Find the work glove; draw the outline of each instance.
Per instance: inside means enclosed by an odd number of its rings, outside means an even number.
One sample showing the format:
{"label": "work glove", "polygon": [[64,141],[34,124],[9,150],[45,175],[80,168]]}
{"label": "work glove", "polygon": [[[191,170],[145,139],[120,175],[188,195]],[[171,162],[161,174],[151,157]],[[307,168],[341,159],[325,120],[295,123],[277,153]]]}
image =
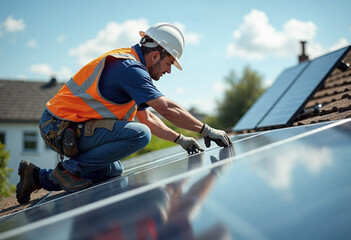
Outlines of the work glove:
{"label": "work glove", "polygon": [[210,127],[206,124],[204,124],[203,128],[200,133],[200,134],[202,138],[203,136],[206,147],[210,147],[211,145],[211,141],[214,141],[218,146],[222,147],[226,147],[232,144],[232,142],[228,135],[227,135],[225,131],[215,129]]}
{"label": "work glove", "polygon": [[178,144],[184,149],[188,152],[188,154],[198,153],[200,151],[204,151],[200,146],[197,141],[193,138],[189,137],[186,137],[181,134],[179,136],[174,142]]}

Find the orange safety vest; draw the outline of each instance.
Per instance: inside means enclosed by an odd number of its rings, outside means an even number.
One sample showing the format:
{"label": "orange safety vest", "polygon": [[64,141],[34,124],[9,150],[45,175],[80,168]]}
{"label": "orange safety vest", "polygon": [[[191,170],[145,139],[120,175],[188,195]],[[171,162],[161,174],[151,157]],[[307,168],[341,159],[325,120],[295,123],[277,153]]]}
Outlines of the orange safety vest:
{"label": "orange safety vest", "polygon": [[118,104],[110,101],[101,96],[98,86],[101,74],[104,68],[107,57],[112,57],[120,59],[131,59],[137,61],[141,61],[133,48],[123,48],[119,49],[113,50],[95,59],[86,65],[65,84],[59,91],[46,105],[49,111],[58,118],[75,122],[81,122],[93,119],[115,119],[129,121],[133,120],[137,110],[137,106],[134,100],[124,104]]}

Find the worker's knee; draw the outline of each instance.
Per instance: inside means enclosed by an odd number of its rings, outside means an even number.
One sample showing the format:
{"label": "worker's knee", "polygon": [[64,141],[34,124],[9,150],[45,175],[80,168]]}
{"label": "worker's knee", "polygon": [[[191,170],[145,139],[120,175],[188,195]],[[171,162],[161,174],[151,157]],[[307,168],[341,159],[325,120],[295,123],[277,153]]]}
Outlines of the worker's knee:
{"label": "worker's knee", "polygon": [[139,133],[138,137],[140,146],[142,148],[146,146],[150,142],[151,138],[151,132],[149,128],[149,127],[144,124],[140,124],[140,129],[138,133]]}

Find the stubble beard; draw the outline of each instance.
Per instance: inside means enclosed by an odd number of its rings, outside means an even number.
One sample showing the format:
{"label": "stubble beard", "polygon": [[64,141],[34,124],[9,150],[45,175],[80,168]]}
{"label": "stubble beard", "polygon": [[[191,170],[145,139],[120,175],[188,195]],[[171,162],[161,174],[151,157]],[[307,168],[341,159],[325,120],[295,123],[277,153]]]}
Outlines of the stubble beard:
{"label": "stubble beard", "polygon": [[161,73],[160,75],[161,71],[161,60],[158,60],[154,65],[149,68],[149,74],[152,79],[156,81],[158,81],[160,79]]}

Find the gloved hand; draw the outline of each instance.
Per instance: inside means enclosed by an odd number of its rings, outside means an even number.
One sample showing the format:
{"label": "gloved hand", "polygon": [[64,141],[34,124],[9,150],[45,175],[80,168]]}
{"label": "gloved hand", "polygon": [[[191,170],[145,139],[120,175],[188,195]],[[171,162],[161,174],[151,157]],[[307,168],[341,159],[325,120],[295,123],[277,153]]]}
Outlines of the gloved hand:
{"label": "gloved hand", "polygon": [[178,144],[184,149],[188,152],[188,154],[198,153],[200,151],[204,151],[200,146],[197,141],[193,138],[189,137],[186,137],[181,134],[179,136],[174,142]]}
{"label": "gloved hand", "polygon": [[202,130],[200,133],[201,137],[204,137],[204,140],[206,147],[210,147],[211,145],[211,141],[214,141],[218,146],[222,147],[226,147],[232,144],[232,142],[228,135],[227,135],[225,131],[215,129],[210,127],[206,124],[205,123]]}

